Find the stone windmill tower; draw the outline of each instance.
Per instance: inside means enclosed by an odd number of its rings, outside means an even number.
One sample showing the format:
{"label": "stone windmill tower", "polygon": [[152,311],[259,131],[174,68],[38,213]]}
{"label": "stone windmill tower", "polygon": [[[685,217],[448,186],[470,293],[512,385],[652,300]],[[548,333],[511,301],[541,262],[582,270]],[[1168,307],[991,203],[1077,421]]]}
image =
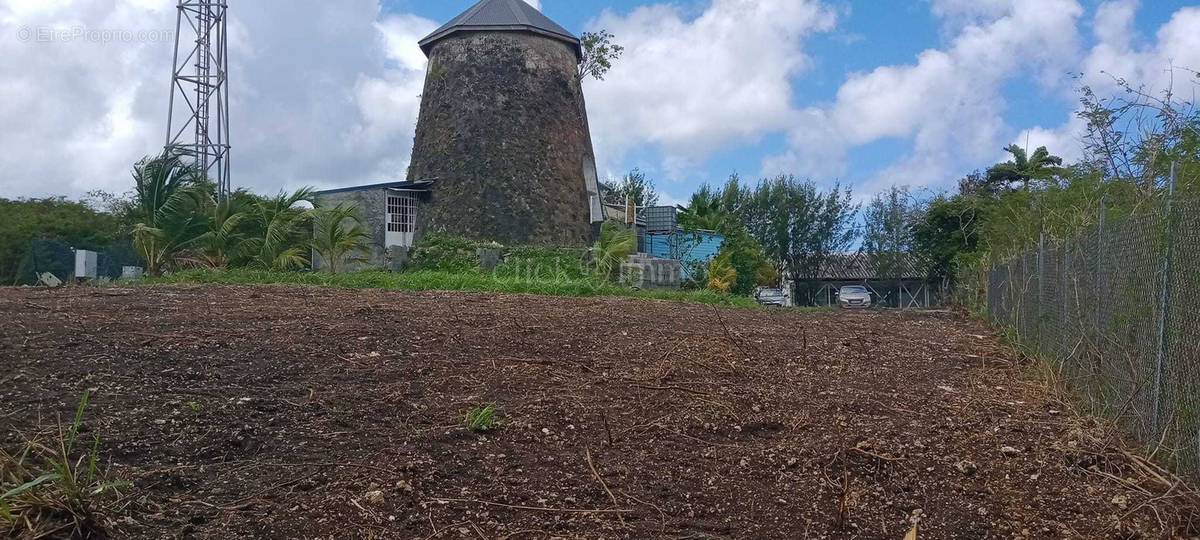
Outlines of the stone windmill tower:
{"label": "stone windmill tower", "polygon": [[482,240],[494,240],[508,245],[533,244],[579,245],[589,240],[591,224],[601,219],[595,163],[578,69],[582,54],[581,40],[521,0],[482,0],[418,43],[429,59],[408,180],[433,180],[430,199],[423,201],[417,218],[419,231],[444,232]]}

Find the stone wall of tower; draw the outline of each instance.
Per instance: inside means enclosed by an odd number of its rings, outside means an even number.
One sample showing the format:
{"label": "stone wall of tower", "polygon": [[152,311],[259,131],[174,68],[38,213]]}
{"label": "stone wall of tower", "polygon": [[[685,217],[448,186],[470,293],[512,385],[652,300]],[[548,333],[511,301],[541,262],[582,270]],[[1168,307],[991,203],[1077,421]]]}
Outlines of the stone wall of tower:
{"label": "stone wall of tower", "polygon": [[590,218],[585,169],[594,174],[595,166],[575,53],[567,43],[530,33],[510,32],[457,33],[436,43],[431,52],[408,176],[409,180],[436,179],[431,199],[418,212],[419,230],[442,232],[511,245],[530,244],[580,245],[588,240]]}

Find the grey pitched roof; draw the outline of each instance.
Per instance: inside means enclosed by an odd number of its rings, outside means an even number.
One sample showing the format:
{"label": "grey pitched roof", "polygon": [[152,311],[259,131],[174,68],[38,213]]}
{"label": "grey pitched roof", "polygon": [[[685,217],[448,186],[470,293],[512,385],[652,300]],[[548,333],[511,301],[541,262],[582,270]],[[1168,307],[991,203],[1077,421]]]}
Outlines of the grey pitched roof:
{"label": "grey pitched roof", "polygon": [[317,195],[328,195],[347,192],[371,189],[390,189],[413,190],[429,190],[436,180],[432,179],[428,180],[404,181],[396,181],[364,185],[354,186],[313,192]]}
{"label": "grey pitched roof", "polygon": [[571,33],[522,0],[480,0],[479,2],[420,41],[419,45],[427,56],[436,42],[457,32],[470,31],[519,31],[530,32],[566,42],[575,50],[578,57],[582,58],[582,46],[580,40]]}

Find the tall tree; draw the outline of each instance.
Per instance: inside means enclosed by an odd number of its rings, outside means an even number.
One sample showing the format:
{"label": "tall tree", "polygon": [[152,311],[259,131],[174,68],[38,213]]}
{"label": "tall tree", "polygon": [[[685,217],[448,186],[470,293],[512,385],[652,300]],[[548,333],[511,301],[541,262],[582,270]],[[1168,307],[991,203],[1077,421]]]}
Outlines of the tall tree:
{"label": "tall tree", "polygon": [[678,207],[678,223],[686,231],[695,231],[700,230],[717,231],[724,230],[732,218],[731,214],[725,210],[721,203],[721,192],[713,189],[709,184],[705,183],[695,192],[691,196],[687,205]]}
{"label": "tall tree", "polygon": [[863,249],[871,259],[880,277],[889,278],[900,278],[914,254],[915,241],[914,228],[922,216],[922,206],[910,192],[906,186],[894,186],[885,192],[876,194],[866,208],[864,214],[864,226]]}
{"label": "tall tree", "polygon": [[585,32],[580,36],[583,50],[583,57],[579,65],[580,78],[592,77],[598,80],[603,80],[613,63],[623,54],[624,48],[612,42],[615,36],[603,29],[596,32]]}
{"label": "tall tree", "polygon": [[[1115,79],[1124,91],[1103,99],[1087,86],[1081,89],[1081,107],[1078,116],[1088,124],[1082,141],[1087,155],[1085,163],[1103,171],[1106,179],[1123,179],[1139,186],[1143,197],[1153,195],[1154,190],[1167,182],[1171,165],[1175,164],[1181,190],[1200,192],[1200,112],[1192,102],[1177,100],[1172,86],[1154,94],[1142,87],[1135,87],[1123,79]],[[1172,66],[1172,70],[1188,71],[1192,80],[1200,80],[1200,72]]]}
{"label": "tall tree", "polygon": [[821,190],[811,181],[798,179],[790,175],[781,175],[774,178],[761,181],[756,187],[741,192],[738,214],[750,233],[760,242],[767,257],[796,280],[810,280],[815,278],[830,255],[848,250],[858,237],[860,229],[856,222],[859,206],[853,202],[851,191],[836,184],[826,191]]}
{"label": "tall tree", "polygon": [[645,173],[638,168],[634,169],[617,181],[609,181],[604,183],[608,196],[607,203],[617,205],[624,205],[628,199],[632,198],[635,205],[639,207],[655,206],[659,204],[660,196],[653,180],[646,177]]}
{"label": "tall tree", "polygon": [[1037,148],[1031,156],[1024,149],[1016,144],[1008,145],[1004,150],[1014,157],[1010,160],[990,167],[987,172],[987,183],[995,189],[1009,188],[1014,183],[1021,183],[1027,192],[1031,181],[1049,181],[1058,176],[1065,174],[1062,158],[1051,154],[1044,146]]}
{"label": "tall tree", "polygon": [[913,226],[913,243],[915,250],[928,265],[929,277],[948,283],[955,281],[960,269],[978,260],[980,247],[980,231],[990,200],[976,194],[959,194],[951,197],[940,196],[930,201],[922,216]]}

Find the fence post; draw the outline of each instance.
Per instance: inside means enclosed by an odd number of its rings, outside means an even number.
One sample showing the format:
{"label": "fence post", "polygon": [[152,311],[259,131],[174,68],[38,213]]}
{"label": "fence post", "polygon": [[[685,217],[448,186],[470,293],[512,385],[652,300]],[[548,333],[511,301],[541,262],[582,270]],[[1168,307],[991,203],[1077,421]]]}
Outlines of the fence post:
{"label": "fence post", "polygon": [[1098,234],[1097,243],[1097,262],[1096,295],[1095,303],[1096,307],[1096,338],[1097,353],[1103,362],[1103,348],[1101,340],[1104,332],[1102,308],[1105,302],[1105,289],[1106,285],[1105,266],[1106,244],[1105,245],[1106,201],[1102,196],[1099,205]]}
{"label": "fence post", "polygon": [[1168,348],[1169,334],[1168,329],[1170,305],[1172,260],[1173,256],[1173,202],[1176,179],[1176,165],[1172,162],[1166,201],[1165,217],[1166,221],[1165,251],[1162,263],[1159,309],[1159,329],[1154,386],[1153,409],[1154,416],[1152,424],[1155,436],[1160,438],[1163,427],[1159,425],[1161,415],[1165,365]]}
{"label": "fence post", "polygon": [[[1068,235],[1064,240],[1062,245],[1063,253],[1059,268],[1062,300],[1062,309],[1061,328],[1065,331],[1075,328],[1072,311],[1070,307],[1070,301],[1074,290],[1070,285],[1071,264],[1070,243],[1071,239]],[[1066,339],[1059,339],[1060,349],[1064,363],[1075,359],[1069,357],[1071,350]]]}
{"label": "fence post", "polygon": [[1045,235],[1043,231],[1039,236],[1038,248],[1036,265],[1037,293],[1037,303],[1035,319],[1037,338],[1039,342],[1038,350],[1041,350],[1040,343],[1043,338],[1043,330],[1045,314],[1045,282],[1044,278],[1045,256]]}

